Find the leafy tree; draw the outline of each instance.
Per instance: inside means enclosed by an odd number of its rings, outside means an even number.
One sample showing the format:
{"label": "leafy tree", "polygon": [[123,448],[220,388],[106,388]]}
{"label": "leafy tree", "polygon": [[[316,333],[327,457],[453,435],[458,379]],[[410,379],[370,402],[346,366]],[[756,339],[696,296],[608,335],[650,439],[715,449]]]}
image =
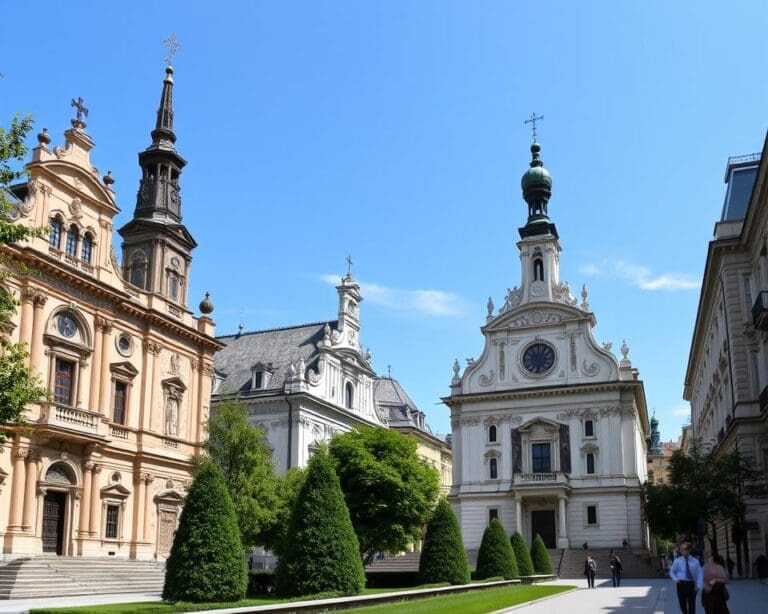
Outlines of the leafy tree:
{"label": "leafy tree", "polygon": [[552,568],[550,559],[544,543],[539,534],[536,534],[534,538],[531,550],[531,555],[534,571],[538,574],[552,574]]}
{"label": "leafy tree", "polygon": [[519,572],[514,552],[510,542],[499,520],[494,517],[485,529],[478,554],[475,577],[479,579],[501,576],[507,579],[519,578]]}
{"label": "leafy tree", "polygon": [[215,405],[207,426],[208,436],[205,448],[209,456],[221,470],[236,510],[243,548],[247,549],[257,545],[263,545],[280,519],[278,513],[284,506],[277,493],[277,482],[269,445],[264,438],[265,430],[249,423],[243,403],[234,398]]}
{"label": "leafy tree", "polygon": [[465,584],[469,582],[470,576],[466,555],[458,522],[447,500],[443,498],[439,502],[428,524],[419,563],[418,580],[420,584],[447,582],[451,584]]}
{"label": "leafy tree", "polygon": [[534,575],[534,568],[530,553],[524,539],[518,530],[511,536],[511,543],[518,566],[520,576],[529,576]]}
{"label": "leafy tree", "polygon": [[395,552],[403,550],[412,542],[421,537],[422,528],[435,504],[439,493],[439,473],[418,456],[416,443],[413,439],[386,428],[367,427],[334,437],[330,445],[330,452],[336,463],[336,468],[359,542],[361,557],[366,565],[372,561],[376,552]]}
{"label": "leafy tree", "polygon": [[291,516],[282,553],[279,559],[277,571],[277,587],[280,594],[287,596],[298,596],[329,592],[357,595],[365,586],[365,575],[359,554],[358,543],[332,461],[325,449],[320,449],[310,460],[305,481],[300,490]]}
{"label": "leafy tree", "polygon": [[293,509],[296,503],[300,491],[306,479],[306,468],[293,467],[283,475],[276,478],[276,506],[273,511],[274,517],[274,522],[262,531],[259,544],[280,556],[286,547],[288,527]]}
{"label": "leafy tree", "polygon": [[[0,283],[0,423],[6,426],[24,424],[23,413],[27,403],[40,403],[46,399],[46,389],[26,364],[28,354],[24,345],[10,342],[11,321],[17,307],[17,302],[13,294]],[[8,278],[15,270],[23,273],[24,269],[7,254],[2,248],[40,234],[40,230],[12,222],[13,209],[6,195],[6,188],[24,176],[24,172],[14,170],[14,162],[22,163],[28,150],[23,141],[33,125],[31,117],[21,118],[15,115],[8,130],[0,127],[0,282]],[[0,443],[5,439],[6,433],[0,429]]]}
{"label": "leafy tree", "polygon": [[166,573],[162,599],[170,601],[187,601],[194,602],[217,601],[223,602],[240,600],[245,595],[247,583],[247,573],[241,545],[235,510],[222,474],[218,467],[212,462],[205,462],[200,467],[187,495],[170,555],[166,563]]}

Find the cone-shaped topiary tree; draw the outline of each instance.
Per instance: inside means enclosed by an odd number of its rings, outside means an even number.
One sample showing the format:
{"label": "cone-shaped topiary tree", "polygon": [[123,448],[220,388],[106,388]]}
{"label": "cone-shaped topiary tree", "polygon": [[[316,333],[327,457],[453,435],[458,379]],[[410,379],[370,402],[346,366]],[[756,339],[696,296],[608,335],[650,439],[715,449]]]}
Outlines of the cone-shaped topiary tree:
{"label": "cone-shaped topiary tree", "polygon": [[344,594],[358,594],[365,586],[365,576],[360,555],[358,542],[331,458],[325,449],[320,449],[310,460],[305,481],[299,492],[288,526],[284,551],[280,557],[277,570],[277,587],[279,594],[287,596],[299,596],[327,592],[336,592]]}
{"label": "cone-shaped topiary tree", "polygon": [[214,463],[205,461],[200,468],[188,492],[166,568],[163,599],[170,601],[202,602],[206,601],[221,602],[236,601],[244,597],[247,585],[247,573],[235,510],[222,474]]}
{"label": "cone-shaped topiary tree", "polygon": [[521,534],[517,531],[511,536],[511,543],[516,559],[520,576],[530,576],[534,574],[533,563],[527,546]]}
{"label": "cone-shaped topiary tree", "polygon": [[475,578],[480,579],[501,576],[508,580],[519,577],[518,567],[513,549],[503,527],[497,518],[493,518],[485,530],[483,536],[477,559]]}
{"label": "cone-shaped topiary tree", "polygon": [[439,501],[428,524],[419,563],[418,582],[422,584],[447,582],[451,584],[465,584],[469,582],[470,576],[466,555],[458,522],[447,500],[444,498]]}
{"label": "cone-shaped topiary tree", "polygon": [[551,562],[544,543],[539,534],[536,534],[534,538],[531,550],[531,556],[535,573],[540,574],[552,574],[552,569]]}

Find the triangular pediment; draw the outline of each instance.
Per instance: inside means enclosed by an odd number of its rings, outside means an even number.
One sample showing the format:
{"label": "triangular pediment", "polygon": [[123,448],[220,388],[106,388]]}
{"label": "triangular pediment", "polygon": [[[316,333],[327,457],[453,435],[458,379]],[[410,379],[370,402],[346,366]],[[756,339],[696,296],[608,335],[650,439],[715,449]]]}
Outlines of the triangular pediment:
{"label": "triangular pediment", "polygon": [[186,391],[186,386],[184,382],[178,377],[173,377],[162,380],[161,384],[165,388],[176,390],[182,392]]}
{"label": "triangular pediment", "polygon": [[57,180],[64,183],[74,195],[85,196],[89,201],[96,202],[116,213],[120,211],[115,202],[113,193],[104,186],[99,179],[95,167],[91,172],[71,162],[62,160],[51,160],[40,164],[46,171],[56,176]]}
{"label": "triangular pediment", "polygon": [[126,378],[133,379],[139,373],[137,369],[129,362],[125,361],[120,363],[114,363],[110,365],[110,369],[114,374],[122,376]]}
{"label": "triangular pediment", "polygon": [[518,430],[522,432],[527,432],[535,429],[538,427],[550,432],[559,431],[560,427],[559,423],[541,417],[537,417],[520,426]]}
{"label": "triangular pediment", "polygon": [[102,488],[100,491],[102,498],[126,498],[131,495],[131,491],[120,483],[115,483]]}

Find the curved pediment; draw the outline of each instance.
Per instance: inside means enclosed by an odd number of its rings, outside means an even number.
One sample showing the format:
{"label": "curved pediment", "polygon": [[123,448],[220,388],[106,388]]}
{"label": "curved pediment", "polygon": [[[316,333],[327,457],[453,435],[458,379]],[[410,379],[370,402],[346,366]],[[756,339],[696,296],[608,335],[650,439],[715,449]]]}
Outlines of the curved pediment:
{"label": "curved pediment", "polygon": [[37,166],[44,168],[46,172],[51,173],[58,180],[66,184],[73,192],[86,197],[91,201],[106,206],[115,213],[119,212],[115,199],[114,194],[103,185],[98,177],[96,169],[93,167],[93,172],[89,172],[77,164],[64,160],[56,159],[43,162]]}
{"label": "curved pediment", "polygon": [[491,331],[537,327],[560,324],[567,321],[578,320],[587,320],[593,327],[595,323],[593,314],[572,306],[560,303],[544,302],[540,303],[529,303],[514,309],[509,310],[489,321],[483,329],[485,331]]}

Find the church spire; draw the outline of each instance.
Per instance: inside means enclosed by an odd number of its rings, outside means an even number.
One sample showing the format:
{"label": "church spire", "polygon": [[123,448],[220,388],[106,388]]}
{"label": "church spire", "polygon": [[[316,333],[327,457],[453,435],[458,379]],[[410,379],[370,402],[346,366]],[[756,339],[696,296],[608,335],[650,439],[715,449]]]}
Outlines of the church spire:
{"label": "church spire", "polygon": [[166,76],[163,83],[160,105],[157,112],[157,118],[155,128],[151,134],[154,144],[160,145],[162,141],[171,141],[168,145],[172,148],[176,140],[176,136],[173,130],[173,67],[169,65],[166,68]]}
{"label": "church spire", "polygon": [[552,178],[550,174],[543,164],[540,154],[541,148],[540,144],[534,142],[530,149],[532,157],[529,168],[523,175],[521,179],[521,185],[524,199],[528,206],[528,216],[526,226],[518,230],[521,238],[550,233],[557,237],[557,232],[554,224],[550,222],[548,215],[548,203],[551,196]]}

